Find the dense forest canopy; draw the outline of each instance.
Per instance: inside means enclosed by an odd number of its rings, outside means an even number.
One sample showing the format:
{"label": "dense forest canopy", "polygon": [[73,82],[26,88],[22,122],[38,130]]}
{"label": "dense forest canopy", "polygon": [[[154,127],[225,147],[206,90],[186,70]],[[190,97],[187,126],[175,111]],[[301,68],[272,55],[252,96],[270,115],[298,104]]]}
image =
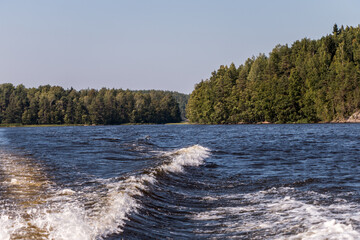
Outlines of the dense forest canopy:
{"label": "dense forest canopy", "polygon": [[333,33],[318,40],[303,39],[293,43],[291,47],[287,45],[277,45],[268,56],[261,54],[256,57],[249,58],[245,63],[237,68],[234,64],[227,66],[221,66],[218,70],[213,72],[210,78],[197,84],[190,97],[187,107],[187,116],[191,122],[210,124],[253,123],[258,122],[289,123],[306,123],[340,121],[346,118],[360,108],[360,27],[339,27],[335,24],[333,28]]}
{"label": "dense forest canopy", "polygon": [[90,89],[77,91],[73,89],[64,90],[62,87],[49,85],[26,89],[23,85],[14,86],[10,83],[0,84],[0,123],[39,124],[113,124],[136,123],[165,123],[180,122],[181,118],[179,106],[171,92],[150,90],[146,92],[103,88],[100,90]]}
{"label": "dense forest canopy", "polygon": [[[164,91],[165,92],[171,94],[174,98],[178,104],[179,106],[181,118],[182,120],[186,120],[186,106],[188,102],[190,95],[188,94],[181,93],[173,91]],[[145,93],[150,93],[151,91],[155,91],[162,92],[162,91],[156,90],[140,90],[140,92]]]}

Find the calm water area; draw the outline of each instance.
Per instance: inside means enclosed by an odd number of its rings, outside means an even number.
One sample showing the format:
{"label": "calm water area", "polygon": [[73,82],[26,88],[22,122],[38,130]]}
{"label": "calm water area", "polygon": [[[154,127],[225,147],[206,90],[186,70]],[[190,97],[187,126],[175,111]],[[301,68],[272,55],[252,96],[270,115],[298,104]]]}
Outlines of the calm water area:
{"label": "calm water area", "polygon": [[124,126],[44,127],[0,128],[0,239],[83,239],[282,239],[360,239],[360,124],[290,124],[286,125],[146,125]]}

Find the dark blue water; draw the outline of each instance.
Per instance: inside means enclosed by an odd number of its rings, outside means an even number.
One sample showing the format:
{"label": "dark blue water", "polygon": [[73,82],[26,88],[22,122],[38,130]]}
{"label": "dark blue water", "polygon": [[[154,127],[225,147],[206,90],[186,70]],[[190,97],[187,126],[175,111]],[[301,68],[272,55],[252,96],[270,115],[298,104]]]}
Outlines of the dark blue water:
{"label": "dark blue water", "polygon": [[360,124],[330,124],[294,125],[234,125],[224,126],[188,125],[104,126],[25,128],[0,128],[0,239],[210,239],[360,239],[360,137]]}

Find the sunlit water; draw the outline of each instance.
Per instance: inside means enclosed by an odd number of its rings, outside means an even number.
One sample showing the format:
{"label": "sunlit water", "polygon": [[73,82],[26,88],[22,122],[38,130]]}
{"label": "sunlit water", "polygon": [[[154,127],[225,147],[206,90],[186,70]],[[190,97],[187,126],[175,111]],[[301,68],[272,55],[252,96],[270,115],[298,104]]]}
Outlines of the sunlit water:
{"label": "sunlit water", "polygon": [[319,125],[250,125],[216,126],[177,125],[62,127],[30,128],[0,128],[0,239],[113,239],[342,239],[360,239],[360,124],[323,124]]}

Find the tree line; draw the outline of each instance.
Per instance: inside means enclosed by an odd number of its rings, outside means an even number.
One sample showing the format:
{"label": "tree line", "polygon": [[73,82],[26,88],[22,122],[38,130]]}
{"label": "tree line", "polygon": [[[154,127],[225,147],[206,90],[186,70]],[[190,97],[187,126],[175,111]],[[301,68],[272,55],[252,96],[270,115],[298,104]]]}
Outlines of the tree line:
{"label": "tree line", "polygon": [[74,89],[65,89],[61,87],[48,85],[35,88],[26,88],[22,85],[15,86],[9,83],[0,84],[0,124],[16,123],[25,125],[32,124],[106,124],[145,123],[172,123],[181,121],[181,116],[179,106],[171,92],[150,90],[145,92],[116,89],[109,89],[103,88],[99,90],[91,89],[82,90],[78,91]]}
{"label": "tree line", "polygon": [[277,45],[268,56],[263,54],[247,59],[245,63],[237,67],[233,63],[229,66],[222,66],[211,74],[210,79],[198,83],[191,94],[187,108],[187,116],[191,122],[210,124],[252,123],[261,122],[284,123],[313,123],[320,122],[341,121],[347,118],[353,113],[360,108],[360,27],[339,27],[335,23],[332,33],[317,40],[311,40],[307,38],[294,42],[292,46],[284,45]]}
{"label": "tree line", "polygon": [[[175,100],[178,103],[179,107],[181,120],[186,120],[186,106],[188,102],[190,95],[188,94],[181,93],[174,91],[163,91],[170,94]],[[139,92],[145,93],[149,93],[152,91],[159,91],[157,90],[140,90]]]}

